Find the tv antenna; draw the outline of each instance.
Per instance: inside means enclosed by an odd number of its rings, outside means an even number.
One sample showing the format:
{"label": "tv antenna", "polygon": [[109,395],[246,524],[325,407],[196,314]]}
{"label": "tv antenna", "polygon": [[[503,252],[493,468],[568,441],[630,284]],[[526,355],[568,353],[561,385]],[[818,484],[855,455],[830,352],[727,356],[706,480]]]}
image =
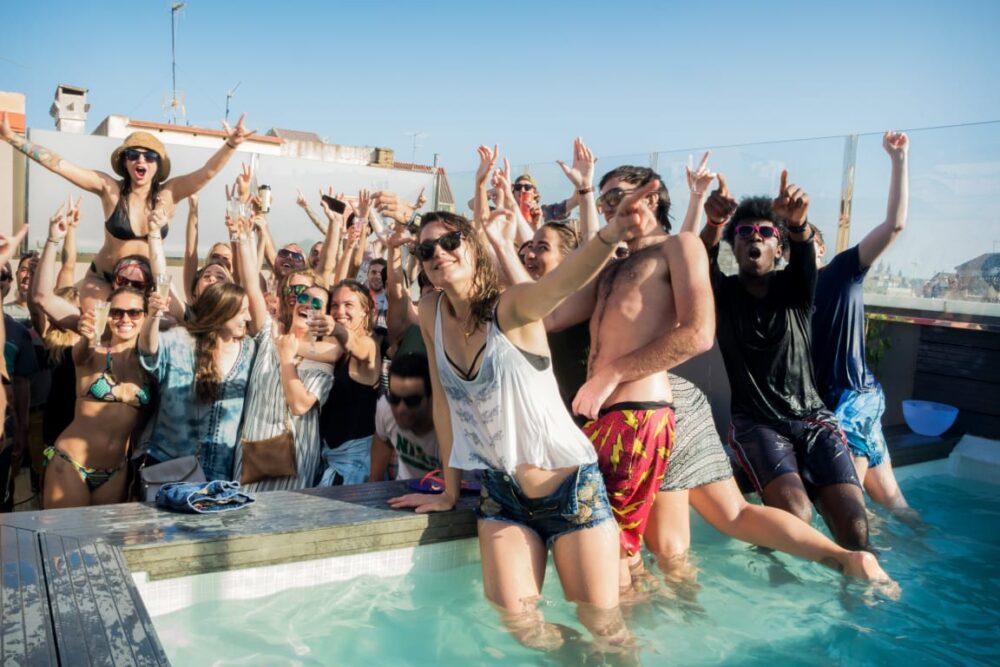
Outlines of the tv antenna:
{"label": "tv antenna", "polygon": [[176,81],[176,55],[175,32],[176,21],[178,13],[185,7],[185,3],[181,2],[171,4],[171,48],[172,70],[172,97],[170,105],[172,115],[171,120],[172,124],[176,124],[177,118],[177,108],[183,109],[183,102],[178,100]]}
{"label": "tv antenna", "polygon": [[241,84],[243,82],[239,81],[235,86],[228,91],[226,95],[225,116],[225,121],[228,123],[229,114],[230,110],[230,101]]}
{"label": "tv antenna", "polygon": [[430,136],[428,133],[421,131],[416,132],[405,132],[404,134],[412,138],[412,148],[411,163],[415,163],[415,156],[417,148],[423,147],[423,144],[418,143],[420,139],[426,138]]}

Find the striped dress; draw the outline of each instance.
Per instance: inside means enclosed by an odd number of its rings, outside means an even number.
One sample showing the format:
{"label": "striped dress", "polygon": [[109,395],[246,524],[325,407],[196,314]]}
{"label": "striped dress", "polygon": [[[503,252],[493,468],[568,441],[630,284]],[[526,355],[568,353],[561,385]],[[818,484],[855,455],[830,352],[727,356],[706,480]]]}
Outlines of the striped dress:
{"label": "striped dress", "polygon": [[[239,440],[261,440],[277,436],[285,431],[285,417],[287,406],[281,380],[279,359],[271,332],[270,317],[256,337],[258,347],[248,386],[243,417],[242,433]],[[265,479],[252,484],[244,485],[243,490],[251,492],[299,489],[313,486],[320,459],[319,411],[333,385],[333,365],[303,359],[298,366],[298,374],[305,387],[318,400],[306,415],[290,417],[294,431],[298,474],[294,476]],[[235,456],[234,479],[240,480],[242,465],[242,446],[238,443]]]}

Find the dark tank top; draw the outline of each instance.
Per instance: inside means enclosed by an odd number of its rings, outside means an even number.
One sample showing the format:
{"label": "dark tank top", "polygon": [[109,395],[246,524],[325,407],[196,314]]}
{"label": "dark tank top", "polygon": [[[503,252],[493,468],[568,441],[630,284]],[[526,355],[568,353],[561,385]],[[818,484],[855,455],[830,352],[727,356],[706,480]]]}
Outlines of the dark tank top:
{"label": "dark tank top", "polygon": [[587,378],[587,369],[590,347],[589,319],[560,331],[548,333],[547,337],[551,353],[553,370],[563,401],[572,414],[571,404],[576,394]]}
{"label": "dark tank top", "polygon": [[379,392],[378,380],[373,386],[366,386],[355,381],[349,375],[349,359],[335,365],[333,386],[320,412],[320,433],[327,446],[334,449],[348,441],[373,435],[375,429],[375,413]]}

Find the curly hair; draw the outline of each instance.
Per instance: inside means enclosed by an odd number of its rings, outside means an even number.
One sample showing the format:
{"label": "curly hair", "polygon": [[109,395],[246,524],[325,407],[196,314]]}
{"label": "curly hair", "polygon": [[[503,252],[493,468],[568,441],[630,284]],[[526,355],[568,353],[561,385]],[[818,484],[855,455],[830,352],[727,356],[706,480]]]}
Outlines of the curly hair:
{"label": "curly hair", "polygon": [[219,331],[225,323],[240,314],[246,294],[242,287],[233,283],[215,283],[205,289],[191,307],[192,318],[184,325],[195,340],[195,382],[196,394],[200,402],[206,404],[214,402],[218,397],[222,381],[222,375],[215,359],[215,352],[219,338]]}
{"label": "curly hair", "polygon": [[766,221],[770,222],[779,230],[780,234],[778,245],[783,247],[788,234],[786,222],[775,214],[772,207],[773,200],[767,196],[753,196],[742,199],[723,231],[723,238],[731,247],[734,243],[736,226],[742,222]]}
{"label": "curly hair", "polygon": [[603,189],[604,185],[613,178],[617,178],[623,181],[640,187],[655,179],[660,182],[660,187],[656,192],[659,196],[655,214],[656,219],[664,230],[669,233],[671,229],[671,220],[669,214],[671,203],[669,193],[661,176],[650,168],[630,165],[625,165],[616,168],[604,175],[599,182],[599,189]]}

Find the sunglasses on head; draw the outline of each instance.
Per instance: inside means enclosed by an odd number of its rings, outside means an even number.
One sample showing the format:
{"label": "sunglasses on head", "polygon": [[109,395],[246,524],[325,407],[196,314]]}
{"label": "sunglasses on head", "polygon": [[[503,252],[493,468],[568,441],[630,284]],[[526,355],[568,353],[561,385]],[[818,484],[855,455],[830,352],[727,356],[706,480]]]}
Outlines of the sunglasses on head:
{"label": "sunglasses on head", "polygon": [[530,183],[526,182],[521,182],[519,183],[515,183],[512,187],[512,191],[533,191],[536,189],[535,186]]}
{"label": "sunglasses on head", "polygon": [[305,259],[304,255],[301,253],[287,249],[282,249],[277,252],[277,258],[285,258],[290,259],[298,263],[304,263]]}
{"label": "sunglasses on head", "polygon": [[408,408],[416,408],[424,401],[425,397],[424,394],[401,396],[388,392],[386,398],[390,405],[397,405],[402,401]]}
{"label": "sunglasses on head", "polygon": [[283,294],[287,296],[293,294],[297,296],[303,293],[308,287],[307,285],[303,285],[286,285],[283,289]]}
{"label": "sunglasses on head", "polygon": [[131,280],[117,274],[113,279],[113,283],[116,288],[126,286],[126,285],[141,291],[145,291],[147,287],[147,283],[144,281]]}
{"label": "sunglasses on head", "polygon": [[110,308],[108,312],[111,319],[116,320],[121,320],[127,314],[131,320],[135,320],[145,316],[145,310],[138,308],[127,309],[117,308]]}
{"label": "sunglasses on head", "polygon": [[735,229],[736,235],[744,239],[748,239],[752,237],[755,232],[763,239],[780,238],[780,231],[776,227],[769,225],[747,224],[739,224]]}
{"label": "sunglasses on head", "polygon": [[146,162],[158,162],[160,157],[157,152],[150,150],[145,150],[131,149],[131,148],[124,151],[124,156],[127,161],[136,161],[141,156],[145,158]]}
{"label": "sunglasses on head", "polygon": [[435,248],[438,244],[445,251],[454,251],[461,245],[462,237],[462,232],[457,230],[443,235],[436,239],[426,240],[414,246],[413,252],[419,261],[428,261],[434,256]]}
{"label": "sunglasses on head", "polygon": [[298,304],[309,304],[312,309],[321,310],[325,310],[325,304],[321,298],[313,297],[303,291],[297,295],[296,300]]}

